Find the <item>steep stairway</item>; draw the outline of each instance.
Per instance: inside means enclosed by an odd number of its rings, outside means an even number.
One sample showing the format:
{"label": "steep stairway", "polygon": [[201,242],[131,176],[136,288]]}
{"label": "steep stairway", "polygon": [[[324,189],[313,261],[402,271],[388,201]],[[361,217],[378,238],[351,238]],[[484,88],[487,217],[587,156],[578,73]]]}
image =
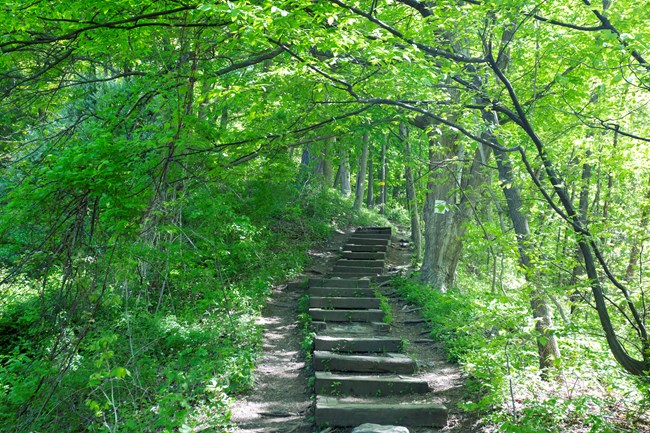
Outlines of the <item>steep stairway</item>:
{"label": "steep stairway", "polygon": [[433,402],[432,393],[428,382],[417,377],[417,363],[403,352],[404,341],[390,336],[390,326],[383,322],[385,314],[380,307],[380,302],[371,283],[382,279],[387,254],[391,244],[391,229],[384,227],[360,228],[349,236],[341,257],[336,261],[330,278],[309,279],[310,313],[317,334],[314,341],[313,366],[315,373],[314,384],[316,396],[315,420],[318,425],[336,427],[351,427],[366,423],[388,424],[419,427],[444,427],[447,423],[448,412],[445,406]]}

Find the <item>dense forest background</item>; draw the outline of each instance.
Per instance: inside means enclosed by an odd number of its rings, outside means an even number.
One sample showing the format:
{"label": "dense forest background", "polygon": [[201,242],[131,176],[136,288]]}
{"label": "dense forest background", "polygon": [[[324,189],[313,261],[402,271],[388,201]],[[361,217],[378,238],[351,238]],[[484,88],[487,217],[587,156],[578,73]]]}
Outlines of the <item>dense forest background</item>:
{"label": "dense forest background", "polygon": [[514,432],[635,432],[648,430],[650,343],[648,335],[648,222],[650,215],[650,20],[647,3],[624,0],[531,2],[524,0],[251,1],[3,0],[0,11],[0,427],[5,432],[55,432],[228,431],[231,403],[251,386],[261,337],[255,321],[272,287],[297,276],[308,264],[306,249],[338,228],[391,221],[410,230],[416,276],[396,282],[404,296],[421,304],[435,336],[468,374],[466,408],[481,417],[486,429]]}

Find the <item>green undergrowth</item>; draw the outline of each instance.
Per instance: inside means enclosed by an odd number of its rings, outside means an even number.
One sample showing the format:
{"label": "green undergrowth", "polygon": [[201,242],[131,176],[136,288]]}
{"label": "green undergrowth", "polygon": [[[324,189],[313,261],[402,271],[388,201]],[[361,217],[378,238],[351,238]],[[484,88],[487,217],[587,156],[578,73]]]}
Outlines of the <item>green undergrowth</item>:
{"label": "green undergrowth", "polygon": [[399,293],[408,300],[422,307],[422,314],[431,325],[431,337],[442,343],[450,361],[460,364],[466,375],[466,394],[459,406],[466,410],[480,416],[488,429],[511,433],[546,433],[579,432],[602,433],[650,431],[650,421],[647,416],[649,397],[647,385],[623,373],[611,357],[602,338],[591,323],[576,320],[572,323],[558,322],[554,331],[558,338],[562,355],[549,375],[551,379],[542,381],[538,365],[535,328],[529,313],[525,287],[496,293],[478,279],[469,275],[463,275],[464,285],[444,293],[414,280],[398,279],[394,283]]}
{"label": "green undergrowth", "polygon": [[390,325],[393,321],[392,309],[390,304],[388,298],[382,294],[379,290],[375,290],[374,295],[379,299],[380,303],[380,308],[384,314],[383,322]]}
{"label": "green undergrowth", "polygon": [[[23,266],[22,273],[0,287],[0,432],[159,432],[228,431],[233,401],[253,386],[255,363],[261,349],[262,330],[256,322],[273,286],[298,276],[309,262],[307,248],[327,239],[336,227],[386,223],[380,216],[365,210],[358,214],[351,212],[352,202],[334,191],[304,189],[286,182],[256,179],[237,183],[237,187],[218,185],[202,186],[166,202],[147,218],[124,220],[122,226],[135,225],[128,230],[113,234],[114,220],[109,227],[98,219],[95,238],[107,243],[74,259],[71,270],[55,263],[46,274]],[[5,267],[0,277],[4,277],[21,263],[20,248],[13,248],[0,258]],[[23,221],[12,222],[19,228]]]}
{"label": "green undergrowth", "polygon": [[309,313],[309,295],[305,292],[298,300],[296,308],[298,316],[298,326],[300,334],[300,345],[302,353],[308,363],[310,362],[312,355],[315,334],[312,327],[312,319]]}

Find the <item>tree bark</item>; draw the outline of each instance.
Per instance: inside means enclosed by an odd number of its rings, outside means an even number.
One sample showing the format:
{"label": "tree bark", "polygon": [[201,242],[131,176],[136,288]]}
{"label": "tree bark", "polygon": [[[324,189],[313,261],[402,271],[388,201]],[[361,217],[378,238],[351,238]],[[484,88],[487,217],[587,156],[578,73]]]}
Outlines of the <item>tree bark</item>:
{"label": "tree bark", "polygon": [[370,209],[374,208],[374,180],[373,157],[373,148],[372,143],[369,144],[368,163],[368,176],[367,199],[367,207]]}
{"label": "tree bark", "polygon": [[415,186],[412,171],[412,157],[408,133],[408,128],[404,123],[400,122],[400,137],[404,142],[404,152],[406,161],[405,168],[405,176],[407,200],[410,213],[411,225],[411,238],[414,246],[414,250],[416,261],[419,262],[421,258],[422,250],[421,246],[422,242],[422,237],[419,216],[419,210]]}
{"label": "tree bark", "polygon": [[632,246],[630,252],[628,264],[626,269],[626,273],[625,277],[626,281],[631,281],[634,277],[638,266],[639,258],[643,244],[643,239],[647,230],[649,220],[650,192],[650,184],[645,193],[645,201],[642,205],[640,225],[637,234],[633,235]]}
{"label": "tree bark", "polygon": [[380,214],[385,215],[386,197],[386,179],[387,175],[386,158],[386,144],[387,138],[385,134],[382,141],[381,154],[380,184]]}
{"label": "tree bark", "polygon": [[367,162],[368,158],[369,138],[368,133],[363,133],[363,143],[361,159],[357,174],[355,203],[353,207],[354,211],[358,212],[361,210],[364,196],[364,182],[366,174]]}
{"label": "tree bark", "polygon": [[351,193],[350,174],[350,170],[347,151],[344,150],[342,153],[342,159],[339,168],[339,172],[340,190],[341,194],[348,197]]}
{"label": "tree bark", "polygon": [[[467,223],[472,217],[471,202],[479,199],[479,188],[486,180],[483,164],[490,153],[489,148],[478,145],[472,156],[471,164],[458,164],[457,157],[465,153],[456,133],[446,128],[440,136],[430,135],[429,166],[430,173],[427,184],[427,192],[424,208],[424,247],[423,260],[420,272],[420,279],[443,291],[452,287],[455,283],[456,271],[462,251],[462,239],[465,233]],[[417,127],[425,129],[430,127],[431,123],[419,118],[414,122]],[[455,121],[455,116],[449,116],[450,120]]]}
{"label": "tree bark", "polygon": [[330,155],[331,154],[331,150],[334,146],[336,142],[336,138],[334,137],[325,141],[323,145],[323,149],[321,154],[322,174],[322,184],[323,188],[331,188],[333,185],[333,170],[332,163]]}
{"label": "tree bark", "polygon": [[503,190],[506,200],[508,212],[516,235],[520,264],[524,270],[526,279],[531,288],[530,303],[537,333],[537,342],[540,368],[544,371],[554,366],[553,360],[560,357],[559,348],[556,337],[548,331],[553,327],[552,315],[543,293],[538,287],[537,282],[540,276],[531,261],[530,252],[533,248],[530,237],[530,230],[527,216],[522,211],[522,201],[520,192],[515,182],[509,157],[506,153],[495,150],[495,157]]}

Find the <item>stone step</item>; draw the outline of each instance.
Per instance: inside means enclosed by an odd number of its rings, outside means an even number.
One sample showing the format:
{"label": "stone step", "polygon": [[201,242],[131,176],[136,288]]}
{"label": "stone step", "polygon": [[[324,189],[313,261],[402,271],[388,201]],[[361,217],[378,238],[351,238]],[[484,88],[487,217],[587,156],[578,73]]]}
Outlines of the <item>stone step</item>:
{"label": "stone step", "polygon": [[314,340],[314,350],[321,351],[328,351],[354,353],[377,353],[400,352],[403,346],[402,340],[396,338],[386,337],[340,337],[325,335],[317,335]]}
{"label": "stone step", "polygon": [[360,238],[381,239],[385,239],[389,240],[391,238],[391,234],[389,233],[364,232],[358,232],[358,231],[351,234],[350,237]]}
{"label": "stone step", "polygon": [[343,251],[358,252],[387,252],[388,245],[363,245],[347,244],[343,246]]}
{"label": "stone step", "polygon": [[309,287],[332,287],[355,288],[355,287],[362,288],[368,288],[370,285],[370,279],[348,278],[309,278]]}
{"label": "stone step", "polygon": [[429,392],[429,386],[427,382],[423,380],[409,377],[391,376],[336,374],[328,372],[317,372],[315,374],[315,393],[318,395],[328,395],[373,396],[378,397],[382,396],[412,394],[423,394]]}
{"label": "stone step", "polygon": [[383,268],[386,261],[382,259],[362,260],[358,260],[340,259],[336,261],[335,266],[344,267],[362,267],[379,268]]}
{"label": "stone step", "polygon": [[363,373],[380,373],[413,374],[416,370],[416,362],[412,359],[402,354],[394,353],[389,353],[381,355],[349,355],[341,354],[325,351],[313,351],[312,363],[314,371],[333,371]]}
{"label": "stone step", "polygon": [[332,287],[310,287],[308,290],[308,294],[313,297],[332,297],[365,298],[370,298],[375,296],[375,289],[369,288],[354,288]]}
{"label": "stone step", "polygon": [[343,258],[350,260],[374,260],[378,259],[381,260],[385,260],[386,256],[386,252],[344,252],[342,255]]}
{"label": "stone step", "polygon": [[373,238],[359,237],[352,235],[348,239],[346,244],[353,245],[377,245],[386,246],[390,245],[390,239]]}
{"label": "stone step", "polygon": [[309,313],[313,320],[317,321],[334,322],[381,322],[384,318],[384,311],[377,309],[338,310],[331,310],[316,308],[310,308]]}
{"label": "stone step", "polygon": [[355,233],[392,233],[392,231],[391,227],[361,227],[356,230]]}
{"label": "stone step", "polygon": [[326,425],[330,427],[348,427],[357,426],[364,423],[371,423],[387,425],[397,425],[411,427],[434,427],[441,428],[447,426],[448,411],[445,406],[434,403],[410,403],[406,401],[394,403],[384,403],[380,398],[348,401],[344,399],[321,396],[317,398],[315,413],[315,421],[317,425],[322,426]]}
{"label": "stone step", "polygon": [[379,275],[383,273],[383,268],[358,267],[342,266],[335,265],[331,275],[335,276],[339,276],[347,278],[357,276],[357,277],[372,276]]}
{"label": "stone step", "polygon": [[310,297],[310,308],[335,309],[380,309],[380,300],[375,297],[362,298],[336,297]]}

